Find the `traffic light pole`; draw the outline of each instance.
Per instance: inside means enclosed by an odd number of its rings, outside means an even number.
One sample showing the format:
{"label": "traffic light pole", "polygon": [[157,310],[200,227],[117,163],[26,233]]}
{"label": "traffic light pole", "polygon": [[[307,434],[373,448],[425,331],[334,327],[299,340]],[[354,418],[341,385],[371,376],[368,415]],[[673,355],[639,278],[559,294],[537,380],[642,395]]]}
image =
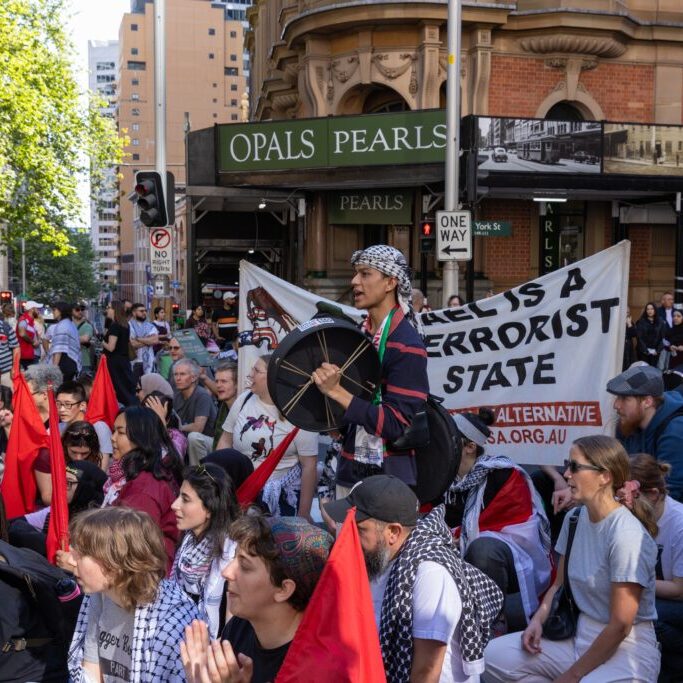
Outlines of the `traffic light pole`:
{"label": "traffic light pole", "polygon": [[[154,0],[155,18],[154,45],[155,67],[154,87],[155,105],[155,167],[161,179],[163,202],[174,201],[174,197],[169,199],[168,192],[166,169],[166,51],[165,20],[166,0]],[[163,296],[168,297],[170,289],[168,276],[157,276],[158,281],[163,282]]]}
{"label": "traffic light pole", "polygon": [[[459,209],[459,160],[460,138],[460,70],[461,34],[461,0],[448,0],[447,30],[448,55],[447,76],[447,128],[444,211],[454,211]],[[446,308],[451,295],[458,294],[459,280],[458,261],[446,261],[443,266],[442,306]]]}
{"label": "traffic light pole", "polygon": [[165,0],[154,0],[155,16],[154,48],[155,62],[154,92],[155,100],[155,170],[160,174],[164,196],[166,197],[166,79]]}

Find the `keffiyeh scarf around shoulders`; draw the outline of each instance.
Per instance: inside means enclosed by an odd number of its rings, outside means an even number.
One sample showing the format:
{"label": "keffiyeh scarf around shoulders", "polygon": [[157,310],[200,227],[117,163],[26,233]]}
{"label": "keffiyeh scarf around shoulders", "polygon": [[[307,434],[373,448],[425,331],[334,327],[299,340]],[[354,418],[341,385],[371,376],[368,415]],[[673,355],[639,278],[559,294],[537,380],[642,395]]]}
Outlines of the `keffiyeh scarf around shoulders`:
{"label": "keffiyeh scarf around shoulders", "polygon": [[478,535],[479,529],[479,516],[483,508],[483,500],[488,476],[492,470],[503,469],[515,469],[523,475],[532,496],[533,508],[539,517],[539,532],[541,544],[545,551],[549,552],[551,547],[550,526],[544,511],[543,502],[526,472],[507,456],[501,455],[492,456],[482,455],[476,461],[472,469],[462,480],[454,482],[446,493],[446,503],[454,503],[458,494],[467,494],[464,510],[460,536],[462,553],[466,550],[470,541],[475,539]]}
{"label": "keffiyeh scarf around shoulders", "polygon": [[[159,585],[155,599],[152,603],[138,606],[135,611],[133,634],[131,645],[131,681],[138,683],[180,683],[186,680],[178,649],[178,645],[184,634],[184,628],[200,616],[195,605],[175,582],[163,579]],[[85,596],[82,602],[73,638],[69,649],[68,660],[70,683],[85,683],[86,679],[83,668],[84,645],[88,624],[90,596]]]}
{"label": "keffiyeh scarf around shoulders", "polygon": [[199,542],[192,532],[187,532],[184,536],[180,546],[175,556],[173,567],[171,571],[171,576],[190,596],[202,597],[204,584],[210,571],[213,560],[213,539],[207,535]]}
{"label": "keffiyeh scarf around shoulders", "polygon": [[468,675],[474,675],[484,672],[483,654],[491,635],[491,626],[503,607],[503,595],[495,583],[479,570],[461,560],[452,536],[444,520],[445,508],[441,504],[419,521],[394,560],[381,608],[380,631],[380,642],[388,683],[409,683],[413,654],[413,624],[412,601],[413,587],[419,564],[428,561],[438,563],[446,569],[454,580],[462,601],[462,610],[460,622],[460,647],[462,655],[464,672]]}

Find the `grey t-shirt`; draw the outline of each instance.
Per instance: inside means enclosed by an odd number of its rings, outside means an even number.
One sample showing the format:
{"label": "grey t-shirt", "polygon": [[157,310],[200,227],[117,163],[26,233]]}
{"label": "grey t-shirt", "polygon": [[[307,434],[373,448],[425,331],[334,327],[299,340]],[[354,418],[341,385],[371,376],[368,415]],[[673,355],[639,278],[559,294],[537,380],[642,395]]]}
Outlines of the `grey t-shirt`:
{"label": "grey t-shirt", "polygon": [[99,593],[91,595],[87,628],[84,646],[84,661],[89,662],[99,663],[103,682],[108,683],[131,682],[131,663],[132,641],[135,612],[125,610],[105,596]]}
{"label": "grey t-shirt", "polygon": [[[625,506],[620,506],[599,522],[591,523],[585,506],[581,509],[569,560],[569,575],[572,594],[581,612],[601,623],[608,623],[610,616],[611,583],[637,583],[643,587],[638,610],[634,623],[656,619],[655,600],[655,569],[657,554],[656,543],[636,517]],[[568,525],[571,514],[567,514],[556,545],[556,551],[561,555],[565,554],[568,536]]]}
{"label": "grey t-shirt", "polygon": [[189,424],[194,422],[197,417],[207,416],[207,421],[202,433],[207,436],[213,437],[215,422],[217,411],[215,403],[210,393],[203,387],[197,385],[189,398],[185,399],[180,391],[174,391],[174,408],[181,420],[182,424]]}

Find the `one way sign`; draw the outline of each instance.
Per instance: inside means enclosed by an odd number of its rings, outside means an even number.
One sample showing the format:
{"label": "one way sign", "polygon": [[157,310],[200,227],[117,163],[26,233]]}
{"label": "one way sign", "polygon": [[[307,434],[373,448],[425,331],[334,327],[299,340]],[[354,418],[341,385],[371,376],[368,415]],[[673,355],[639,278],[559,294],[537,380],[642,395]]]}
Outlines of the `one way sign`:
{"label": "one way sign", "polygon": [[439,261],[460,260],[466,261],[472,259],[472,239],[471,216],[470,211],[441,211],[436,213],[437,258]]}

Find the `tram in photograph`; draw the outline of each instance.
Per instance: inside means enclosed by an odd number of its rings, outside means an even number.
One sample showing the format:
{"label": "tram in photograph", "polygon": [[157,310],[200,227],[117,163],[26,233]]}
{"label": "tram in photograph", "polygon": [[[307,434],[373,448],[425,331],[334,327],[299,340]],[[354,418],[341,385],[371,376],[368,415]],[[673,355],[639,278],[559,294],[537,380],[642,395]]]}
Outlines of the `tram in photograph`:
{"label": "tram in photograph", "polygon": [[561,157],[562,145],[555,136],[548,136],[548,137],[529,139],[517,143],[517,157],[520,159],[535,161],[547,164],[553,164],[558,163]]}

